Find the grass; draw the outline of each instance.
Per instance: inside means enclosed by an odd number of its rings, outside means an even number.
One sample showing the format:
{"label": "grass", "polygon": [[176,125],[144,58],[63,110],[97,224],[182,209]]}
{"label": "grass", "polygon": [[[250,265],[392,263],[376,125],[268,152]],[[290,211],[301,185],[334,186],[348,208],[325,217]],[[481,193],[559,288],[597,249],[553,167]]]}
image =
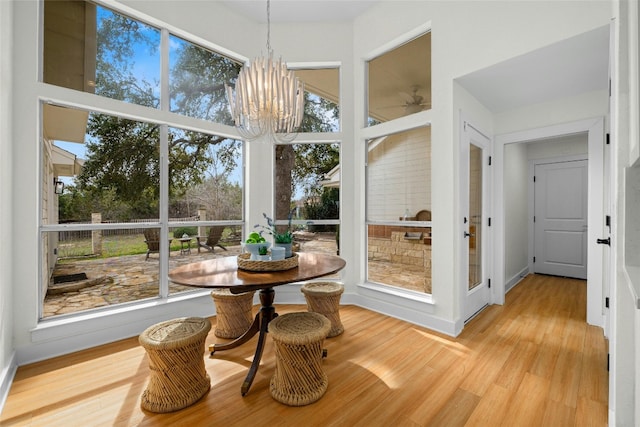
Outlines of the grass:
{"label": "grass", "polygon": [[[86,257],[103,258],[117,257],[129,255],[142,254],[147,253],[147,246],[141,233],[134,235],[108,236],[103,236],[102,241],[102,255],[95,255],[92,246],[92,241],[90,238],[70,240],[58,243],[58,254],[60,258],[70,258]],[[172,240],[170,247],[170,251],[179,251],[181,247],[179,240]],[[229,230],[227,228],[224,235],[228,235]],[[64,262],[64,260],[60,259],[59,262]],[[169,234],[172,238],[172,233]]]}

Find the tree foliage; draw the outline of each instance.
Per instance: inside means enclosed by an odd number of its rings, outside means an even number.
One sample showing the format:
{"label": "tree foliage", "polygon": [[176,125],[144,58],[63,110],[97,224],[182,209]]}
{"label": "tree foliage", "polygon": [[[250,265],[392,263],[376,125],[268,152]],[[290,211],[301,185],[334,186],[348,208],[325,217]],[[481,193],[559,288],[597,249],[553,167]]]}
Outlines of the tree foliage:
{"label": "tree foliage", "polygon": [[[105,219],[128,220],[132,218],[153,218],[159,216],[160,182],[160,146],[161,130],[160,125],[92,112],[87,127],[86,158],[83,169],[66,199],[61,198],[66,217],[86,216],[92,211],[101,211]],[[169,160],[169,198],[171,212],[192,215],[198,206],[206,206],[214,219],[242,218],[242,193],[240,185],[229,182],[230,173],[238,167],[237,162],[241,155],[241,143],[218,136],[174,128],[168,128]],[[135,59],[143,52],[160,66],[160,31],[152,27],[98,6],[96,74],[95,94],[151,108],[160,106],[159,82],[145,76]],[[241,65],[225,57],[171,35],[170,68],[170,111],[187,116],[232,125],[225,97],[224,84],[234,84]],[[286,218],[293,205],[294,189],[302,183],[307,197],[319,197],[323,192],[320,181],[339,161],[339,148],[332,144],[278,145],[275,150],[278,161],[276,176],[276,218]],[[336,130],[340,111],[336,104],[305,92],[305,112],[301,132],[328,132]]]}

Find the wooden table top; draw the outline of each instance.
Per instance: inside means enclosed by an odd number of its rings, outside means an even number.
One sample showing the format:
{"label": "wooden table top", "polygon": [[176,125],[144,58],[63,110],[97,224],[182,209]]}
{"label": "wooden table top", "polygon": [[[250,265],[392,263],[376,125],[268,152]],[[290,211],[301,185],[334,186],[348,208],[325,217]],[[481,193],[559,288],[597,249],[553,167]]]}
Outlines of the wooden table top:
{"label": "wooden table top", "polygon": [[176,284],[204,288],[229,288],[232,293],[239,293],[267,288],[285,284],[304,281],[332,274],[344,268],[346,263],[343,259],[337,256],[323,253],[311,253],[299,252],[298,267],[282,271],[258,272],[239,270],[236,256],[219,258],[184,265],[169,271],[169,279]]}

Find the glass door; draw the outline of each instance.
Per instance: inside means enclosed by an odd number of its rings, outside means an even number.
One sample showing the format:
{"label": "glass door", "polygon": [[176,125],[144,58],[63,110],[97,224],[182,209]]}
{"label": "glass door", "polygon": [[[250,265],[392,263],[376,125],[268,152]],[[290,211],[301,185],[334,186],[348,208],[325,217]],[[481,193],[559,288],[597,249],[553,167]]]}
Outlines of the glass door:
{"label": "glass door", "polygon": [[461,188],[460,197],[462,217],[462,229],[461,260],[462,266],[461,285],[463,289],[461,300],[461,309],[466,322],[490,303],[490,294],[487,267],[488,241],[487,237],[488,217],[488,176],[489,154],[489,139],[465,121],[461,135]]}

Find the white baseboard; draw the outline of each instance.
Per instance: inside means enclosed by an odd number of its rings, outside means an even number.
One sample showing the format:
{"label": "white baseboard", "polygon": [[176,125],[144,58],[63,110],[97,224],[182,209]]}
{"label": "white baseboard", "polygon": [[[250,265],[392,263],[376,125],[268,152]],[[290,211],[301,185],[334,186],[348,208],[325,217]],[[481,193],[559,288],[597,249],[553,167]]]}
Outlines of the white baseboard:
{"label": "white baseboard", "polygon": [[529,273],[529,268],[528,266],[524,268],[521,271],[515,275],[505,283],[505,294],[518,284],[521,280],[525,278]]}
{"label": "white baseboard", "polygon": [[3,370],[0,377],[0,414],[2,412],[12,384],[14,378],[17,370],[17,365],[15,359],[15,352],[13,352],[7,365]]}

